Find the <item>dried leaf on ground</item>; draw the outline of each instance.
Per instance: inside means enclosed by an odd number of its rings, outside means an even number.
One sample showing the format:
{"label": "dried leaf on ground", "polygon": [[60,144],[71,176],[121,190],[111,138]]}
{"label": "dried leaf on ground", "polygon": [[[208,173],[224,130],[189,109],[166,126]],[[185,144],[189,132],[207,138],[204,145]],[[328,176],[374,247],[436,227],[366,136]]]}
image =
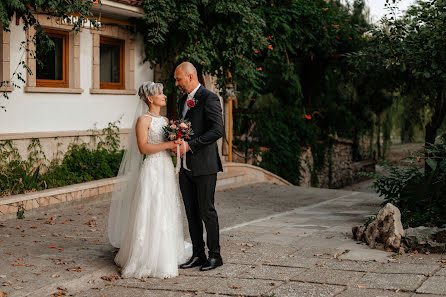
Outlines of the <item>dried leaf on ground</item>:
{"label": "dried leaf on ground", "polygon": [[3,281],[2,286],[10,286],[13,284],[11,282],[7,281],[5,282],[4,283]]}
{"label": "dried leaf on ground", "polygon": [[54,274],[50,277],[55,278],[57,278],[61,276],[58,274]]}
{"label": "dried leaf on ground", "polygon": [[242,288],[242,286],[238,286],[232,285],[231,288],[234,289],[238,289]]}
{"label": "dried leaf on ground", "polygon": [[0,291],[0,297],[7,297],[8,295],[6,292]]}
{"label": "dried leaf on ground", "polygon": [[81,267],[70,267],[66,269],[68,270],[67,271],[79,272],[83,272],[82,271]]}
{"label": "dried leaf on ground", "polygon": [[119,279],[120,279],[122,278],[118,275],[112,275],[110,276],[102,276],[101,279],[109,281],[113,281]]}

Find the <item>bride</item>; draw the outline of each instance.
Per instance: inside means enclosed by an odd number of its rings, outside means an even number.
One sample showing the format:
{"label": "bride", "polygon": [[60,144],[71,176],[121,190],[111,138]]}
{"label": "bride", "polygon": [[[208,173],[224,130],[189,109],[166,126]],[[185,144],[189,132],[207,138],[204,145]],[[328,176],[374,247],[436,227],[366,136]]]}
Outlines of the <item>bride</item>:
{"label": "bride", "polygon": [[[127,148],[119,171],[117,188],[113,195],[109,214],[108,231],[110,243],[115,247],[120,248],[115,258],[116,264],[122,267],[122,276],[139,278],[146,277],[168,278],[178,276],[178,264],[186,258],[183,231],[179,189],[173,165],[169,151],[178,145],[173,141],[165,141],[162,127],[166,125],[168,120],[160,115],[160,108],[166,105],[166,97],[163,93],[163,84],[151,82],[144,82],[139,89],[138,94],[140,98]],[[143,155],[146,156],[143,162]]]}

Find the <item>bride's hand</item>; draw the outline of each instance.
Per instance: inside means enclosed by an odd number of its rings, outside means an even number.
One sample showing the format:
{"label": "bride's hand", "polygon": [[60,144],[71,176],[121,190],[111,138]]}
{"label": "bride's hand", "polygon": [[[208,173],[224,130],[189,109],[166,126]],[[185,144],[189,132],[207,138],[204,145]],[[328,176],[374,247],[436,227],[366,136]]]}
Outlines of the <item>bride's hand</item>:
{"label": "bride's hand", "polygon": [[166,148],[167,150],[171,150],[176,149],[177,145],[176,141],[170,141],[166,142]]}

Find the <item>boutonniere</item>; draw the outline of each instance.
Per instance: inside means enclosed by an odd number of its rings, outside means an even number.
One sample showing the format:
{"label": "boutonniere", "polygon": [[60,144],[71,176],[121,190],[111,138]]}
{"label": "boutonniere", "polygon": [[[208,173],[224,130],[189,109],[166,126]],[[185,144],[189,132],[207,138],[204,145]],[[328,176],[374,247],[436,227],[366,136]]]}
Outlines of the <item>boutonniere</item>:
{"label": "boutonniere", "polygon": [[188,99],[186,103],[189,108],[193,108],[197,103],[198,105],[198,101],[197,99],[193,97],[194,98]]}

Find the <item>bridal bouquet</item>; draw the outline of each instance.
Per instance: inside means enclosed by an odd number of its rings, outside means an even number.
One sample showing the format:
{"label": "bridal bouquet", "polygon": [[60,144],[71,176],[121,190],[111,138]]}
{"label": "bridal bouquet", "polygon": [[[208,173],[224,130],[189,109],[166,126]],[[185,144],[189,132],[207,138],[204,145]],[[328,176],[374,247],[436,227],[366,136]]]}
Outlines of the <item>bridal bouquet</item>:
{"label": "bridal bouquet", "polygon": [[[191,123],[189,121],[181,119],[182,120],[171,120],[168,125],[163,127],[164,134],[168,141],[190,139],[190,136],[195,135],[191,127]],[[180,151],[180,147],[177,143],[177,157],[176,172],[179,173],[181,164]],[[183,168],[188,170],[186,163],[186,148],[187,147],[183,146],[184,150],[183,154]]]}
{"label": "bridal bouquet", "polygon": [[163,130],[167,139],[168,140],[172,140],[189,139],[194,133],[191,127],[191,123],[189,121],[185,120],[171,120],[168,125],[164,126]]}

